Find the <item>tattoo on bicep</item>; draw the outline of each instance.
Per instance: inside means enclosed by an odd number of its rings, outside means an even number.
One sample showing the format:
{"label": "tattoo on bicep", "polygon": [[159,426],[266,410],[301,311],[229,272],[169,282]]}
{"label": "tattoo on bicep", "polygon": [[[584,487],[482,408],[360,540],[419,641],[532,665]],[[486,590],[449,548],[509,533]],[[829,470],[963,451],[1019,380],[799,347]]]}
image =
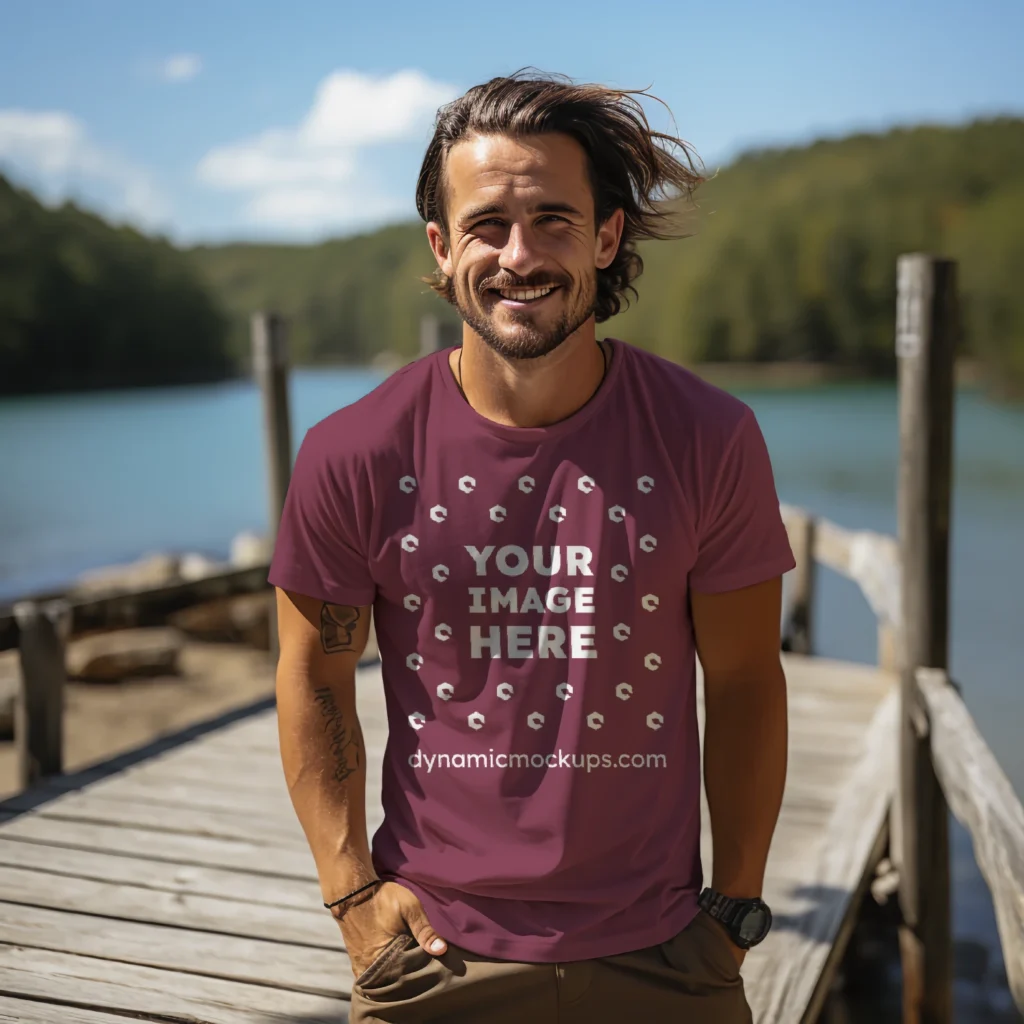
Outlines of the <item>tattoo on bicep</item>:
{"label": "tattoo on bicep", "polygon": [[333,766],[331,776],[337,783],[344,783],[360,766],[360,741],[358,724],[352,727],[347,725],[331,691],[328,687],[319,687],[313,691],[316,702],[324,721],[324,731],[328,739],[328,744]]}
{"label": "tattoo on bicep", "polygon": [[354,637],[360,614],[359,607],[324,603],[321,610],[320,634],[324,650],[327,654],[355,650]]}

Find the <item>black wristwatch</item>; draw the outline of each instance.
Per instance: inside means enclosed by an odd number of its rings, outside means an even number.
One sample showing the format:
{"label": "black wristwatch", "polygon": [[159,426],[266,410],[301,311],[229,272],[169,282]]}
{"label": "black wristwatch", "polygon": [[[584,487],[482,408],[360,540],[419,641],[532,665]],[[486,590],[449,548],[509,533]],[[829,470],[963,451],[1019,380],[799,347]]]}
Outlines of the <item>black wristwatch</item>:
{"label": "black wristwatch", "polygon": [[734,944],[743,949],[748,949],[760,943],[768,934],[772,924],[772,916],[768,905],[758,898],[745,899],[728,897],[710,888],[705,888],[701,893],[698,901],[701,908],[722,925],[728,932]]}

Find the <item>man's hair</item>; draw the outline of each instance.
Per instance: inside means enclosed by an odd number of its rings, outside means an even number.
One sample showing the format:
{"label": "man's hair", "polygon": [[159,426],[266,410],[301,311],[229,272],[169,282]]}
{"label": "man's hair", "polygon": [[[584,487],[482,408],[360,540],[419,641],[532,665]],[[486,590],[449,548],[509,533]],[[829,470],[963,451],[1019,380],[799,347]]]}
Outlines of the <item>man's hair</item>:
{"label": "man's hair", "polygon": [[[495,77],[438,109],[433,136],[428,145],[417,182],[416,207],[423,221],[439,223],[447,241],[449,237],[446,203],[445,161],[453,146],[469,137],[492,135],[525,136],[559,132],[574,138],[585,151],[598,226],[620,207],[624,212],[624,226],[618,252],[609,267],[597,271],[596,321],[603,322],[620,311],[628,291],[637,296],[632,283],[643,271],[643,261],[636,249],[639,241],[680,237],[687,233],[672,226],[671,200],[689,197],[704,178],[696,155],[684,140],[652,129],[637,97],[644,96],[662,103],[645,90],[621,90],[597,84],[576,84],[566,77],[524,69],[506,77]],[[432,288],[451,303],[454,283],[438,268],[428,281]]]}

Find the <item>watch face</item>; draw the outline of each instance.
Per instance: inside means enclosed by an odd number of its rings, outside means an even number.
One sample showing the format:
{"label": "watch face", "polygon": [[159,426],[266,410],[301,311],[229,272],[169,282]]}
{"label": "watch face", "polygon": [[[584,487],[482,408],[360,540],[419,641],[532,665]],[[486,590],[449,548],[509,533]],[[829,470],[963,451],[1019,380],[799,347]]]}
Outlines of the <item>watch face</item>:
{"label": "watch face", "polygon": [[739,936],[743,942],[753,945],[761,941],[767,934],[771,925],[771,915],[766,905],[751,907],[743,917],[738,928]]}

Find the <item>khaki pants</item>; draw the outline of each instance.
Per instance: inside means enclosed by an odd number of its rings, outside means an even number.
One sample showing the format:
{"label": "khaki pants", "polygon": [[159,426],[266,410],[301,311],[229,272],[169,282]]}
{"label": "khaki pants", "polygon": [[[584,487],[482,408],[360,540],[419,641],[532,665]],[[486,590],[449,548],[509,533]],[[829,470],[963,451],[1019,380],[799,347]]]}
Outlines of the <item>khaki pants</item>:
{"label": "khaki pants", "polygon": [[447,951],[438,958],[425,952],[410,934],[397,935],[353,984],[350,1024],[557,1024],[656,1024],[679,1021],[688,1024],[750,1024],[752,1017],[728,939],[702,910],[684,930],[663,943],[612,956],[564,963],[529,963],[487,959],[449,942]]}

